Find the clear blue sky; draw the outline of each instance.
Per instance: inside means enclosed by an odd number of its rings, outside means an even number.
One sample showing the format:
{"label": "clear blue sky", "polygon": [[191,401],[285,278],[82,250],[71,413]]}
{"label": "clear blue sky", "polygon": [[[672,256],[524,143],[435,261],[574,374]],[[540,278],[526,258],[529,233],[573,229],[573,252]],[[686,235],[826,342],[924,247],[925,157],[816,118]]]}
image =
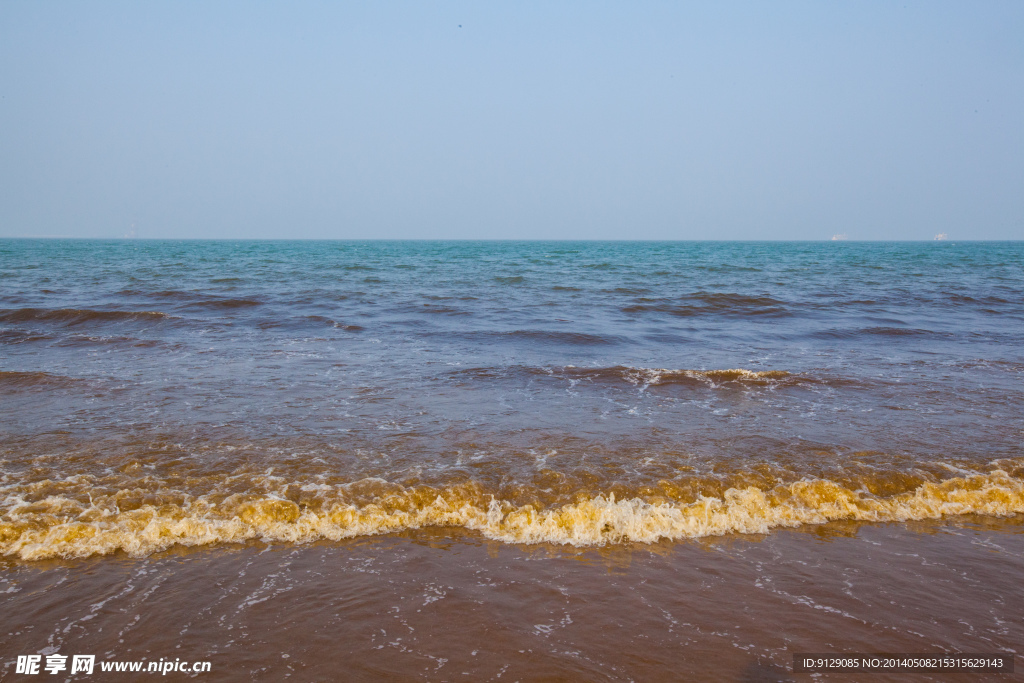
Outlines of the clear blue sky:
{"label": "clear blue sky", "polygon": [[927,239],[943,231],[953,239],[1024,239],[1024,2],[505,2],[5,2],[0,3],[0,236],[120,237],[134,223],[140,237],[308,238],[824,239],[843,232],[851,239]]}

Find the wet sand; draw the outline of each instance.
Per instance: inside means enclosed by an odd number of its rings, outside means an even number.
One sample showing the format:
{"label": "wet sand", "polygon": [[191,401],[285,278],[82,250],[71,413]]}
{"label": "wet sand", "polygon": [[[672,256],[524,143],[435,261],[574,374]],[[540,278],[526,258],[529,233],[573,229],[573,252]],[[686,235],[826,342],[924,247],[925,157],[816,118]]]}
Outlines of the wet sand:
{"label": "wet sand", "polygon": [[[29,653],[96,654],[98,660],[211,660],[213,672],[193,676],[218,681],[283,680],[535,681],[812,680],[811,674],[792,674],[793,652],[1018,652],[1024,640],[1022,570],[1024,566],[1024,517],[1003,518],[953,518],[938,522],[875,524],[837,523],[776,531],[767,536],[732,535],[692,541],[582,549],[551,545],[507,545],[456,529],[428,529],[393,535],[305,545],[240,545],[174,550],[140,559],[121,554],[74,561],[5,562],[1,583],[0,642],[3,680],[29,680],[13,673],[15,656]],[[871,680],[989,680],[1010,674],[873,674]],[[813,679],[856,680],[855,674],[834,674]],[[95,676],[129,680],[133,674],[104,673]]]}

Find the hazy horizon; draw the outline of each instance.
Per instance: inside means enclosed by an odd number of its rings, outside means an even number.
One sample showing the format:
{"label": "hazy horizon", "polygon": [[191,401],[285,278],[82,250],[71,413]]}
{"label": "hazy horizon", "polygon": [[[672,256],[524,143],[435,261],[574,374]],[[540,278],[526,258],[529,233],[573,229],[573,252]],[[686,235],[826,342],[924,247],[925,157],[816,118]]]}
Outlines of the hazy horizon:
{"label": "hazy horizon", "polygon": [[945,233],[950,241],[1023,239],[1024,230],[1024,8],[1020,3],[876,2],[841,7],[800,1],[775,4],[580,3],[496,5],[383,3],[367,6],[181,3],[163,6],[115,2],[40,4],[17,1],[0,5],[0,237],[193,239],[824,240],[844,234],[849,241],[928,240]]}
{"label": "hazy horizon", "polygon": [[0,236],[0,240],[72,240],[126,242],[151,242],[170,241],[193,242],[386,242],[537,242],[570,243],[580,242],[595,243],[605,242],[668,243],[695,242],[751,242],[758,243],[795,242],[799,243],[842,242],[857,244],[878,243],[878,244],[935,242],[960,243],[1019,242],[1024,240],[1011,238],[973,239],[956,239],[947,237],[926,239],[836,239],[736,238],[723,239],[707,238],[650,239],[646,238],[519,238],[486,237],[480,238],[443,238],[421,237],[400,238],[376,237],[216,237],[104,237],[57,235],[14,235],[10,236]]}

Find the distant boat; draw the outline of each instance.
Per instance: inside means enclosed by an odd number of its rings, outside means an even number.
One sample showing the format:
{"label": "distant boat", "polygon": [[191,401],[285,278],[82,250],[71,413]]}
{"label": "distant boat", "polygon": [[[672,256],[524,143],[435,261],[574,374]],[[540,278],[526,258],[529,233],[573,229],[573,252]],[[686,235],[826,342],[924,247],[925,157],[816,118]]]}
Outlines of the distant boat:
{"label": "distant boat", "polygon": [[938,241],[945,240],[948,238],[947,234],[945,233],[940,233],[935,235],[934,240]]}
{"label": "distant boat", "polygon": [[848,239],[847,234],[843,233],[841,234],[834,234],[831,239],[833,241],[843,241]]}

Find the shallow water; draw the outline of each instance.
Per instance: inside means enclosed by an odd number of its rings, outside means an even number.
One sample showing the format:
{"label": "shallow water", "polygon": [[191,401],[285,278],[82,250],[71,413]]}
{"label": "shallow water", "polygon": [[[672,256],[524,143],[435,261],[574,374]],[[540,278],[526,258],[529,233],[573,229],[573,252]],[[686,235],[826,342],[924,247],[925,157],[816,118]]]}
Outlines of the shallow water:
{"label": "shallow water", "polygon": [[754,532],[834,520],[915,520],[970,513],[1001,516],[1024,512],[1024,297],[1024,243],[230,242],[4,240],[0,242],[0,552],[12,558],[82,557],[119,551],[143,555],[178,545],[201,545],[257,539],[294,542],[348,538],[424,527],[465,528],[502,542],[598,545]]}
{"label": "shallow water", "polygon": [[[794,652],[1018,652],[1024,633],[1020,612],[1024,535],[1017,519],[958,518],[944,522],[885,524],[838,523],[776,532],[762,537],[709,537],[701,540],[582,548],[552,544],[510,545],[456,529],[430,529],[337,542],[180,548],[141,558],[125,556],[20,563],[0,577],[0,649],[6,656],[0,667],[4,680],[33,680],[13,675],[15,654],[95,654],[98,661],[209,661],[211,673],[194,675],[193,680],[490,681],[737,681],[745,683],[808,680],[813,676],[791,673]],[[1014,674],[871,673],[872,681],[1014,680]],[[861,680],[856,674],[816,674],[813,680]],[[98,670],[93,678],[139,679]],[[168,681],[190,675],[170,673]]]}

